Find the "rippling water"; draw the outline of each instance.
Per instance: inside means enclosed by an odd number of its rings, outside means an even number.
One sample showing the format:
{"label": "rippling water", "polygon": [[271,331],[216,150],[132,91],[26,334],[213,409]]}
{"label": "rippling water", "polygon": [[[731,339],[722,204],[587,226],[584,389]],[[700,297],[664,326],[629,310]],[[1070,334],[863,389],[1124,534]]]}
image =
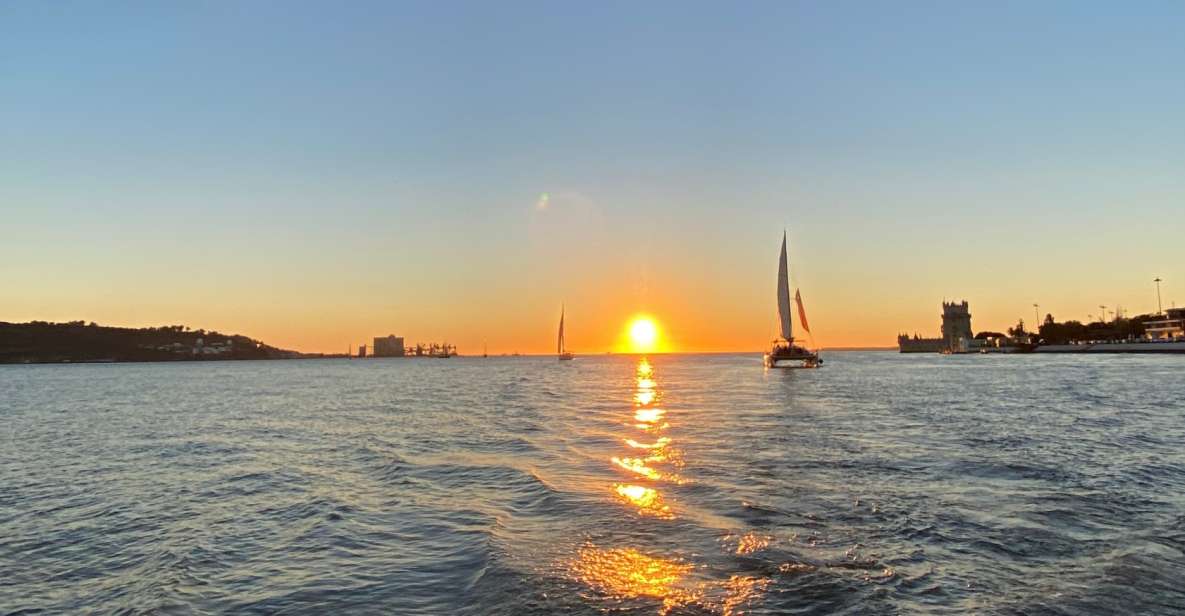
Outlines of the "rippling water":
{"label": "rippling water", "polygon": [[757,356],[582,357],[562,364],[550,358],[246,362],[0,367],[0,613],[51,612],[514,614],[1051,613],[1171,613],[1185,606],[1185,363],[1174,357],[936,356],[832,352],[820,371],[764,371]]}

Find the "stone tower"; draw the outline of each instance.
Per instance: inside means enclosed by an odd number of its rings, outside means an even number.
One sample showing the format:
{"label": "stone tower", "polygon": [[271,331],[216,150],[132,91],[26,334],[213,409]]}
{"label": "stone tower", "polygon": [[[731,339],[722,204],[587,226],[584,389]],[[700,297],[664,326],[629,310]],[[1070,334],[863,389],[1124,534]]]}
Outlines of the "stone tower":
{"label": "stone tower", "polygon": [[948,349],[953,349],[960,345],[965,346],[975,337],[972,332],[968,302],[964,300],[958,303],[952,302],[943,302],[942,333],[944,343]]}

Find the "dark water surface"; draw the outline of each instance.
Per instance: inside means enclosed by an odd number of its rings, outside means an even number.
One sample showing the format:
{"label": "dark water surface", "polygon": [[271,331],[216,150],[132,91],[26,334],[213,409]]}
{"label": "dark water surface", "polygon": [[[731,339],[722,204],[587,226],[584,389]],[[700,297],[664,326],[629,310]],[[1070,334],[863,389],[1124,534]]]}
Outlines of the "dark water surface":
{"label": "dark water surface", "polygon": [[1185,357],[963,356],[831,353],[821,371],[765,371],[755,356],[582,357],[562,364],[550,358],[246,362],[0,367],[0,613],[160,613],[623,614],[950,613],[1045,614],[1182,613],[1185,598]]}

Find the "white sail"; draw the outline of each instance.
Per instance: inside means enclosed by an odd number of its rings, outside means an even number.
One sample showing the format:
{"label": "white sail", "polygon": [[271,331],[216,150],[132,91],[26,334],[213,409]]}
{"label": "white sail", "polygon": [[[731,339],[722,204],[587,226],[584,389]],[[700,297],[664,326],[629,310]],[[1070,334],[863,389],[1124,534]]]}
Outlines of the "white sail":
{"label": "white sail", "polygon": [[557,354],[563,354],[564,350],[564,310],[562,306],[561,311],[561,317],[559,325],[559,329],[557,345]]}
{"label": "white sail", "polygon": [[778,313],[782,338],[788,341],[792,339],[792,328],[788,273],[787,242],[785,232],[784,233],[779,263],[777,290]]}

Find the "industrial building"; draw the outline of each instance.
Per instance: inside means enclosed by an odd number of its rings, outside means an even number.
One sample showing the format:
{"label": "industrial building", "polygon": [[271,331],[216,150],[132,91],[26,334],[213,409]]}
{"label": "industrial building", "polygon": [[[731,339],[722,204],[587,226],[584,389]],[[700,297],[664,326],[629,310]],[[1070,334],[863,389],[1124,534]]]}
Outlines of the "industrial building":
{"label": "industrial building", "polygon": [[386,337],[376,337],[373,341],[372,351],[374,357],[401,357],[405,356],[404,338],[398,336],[390,335]]}

